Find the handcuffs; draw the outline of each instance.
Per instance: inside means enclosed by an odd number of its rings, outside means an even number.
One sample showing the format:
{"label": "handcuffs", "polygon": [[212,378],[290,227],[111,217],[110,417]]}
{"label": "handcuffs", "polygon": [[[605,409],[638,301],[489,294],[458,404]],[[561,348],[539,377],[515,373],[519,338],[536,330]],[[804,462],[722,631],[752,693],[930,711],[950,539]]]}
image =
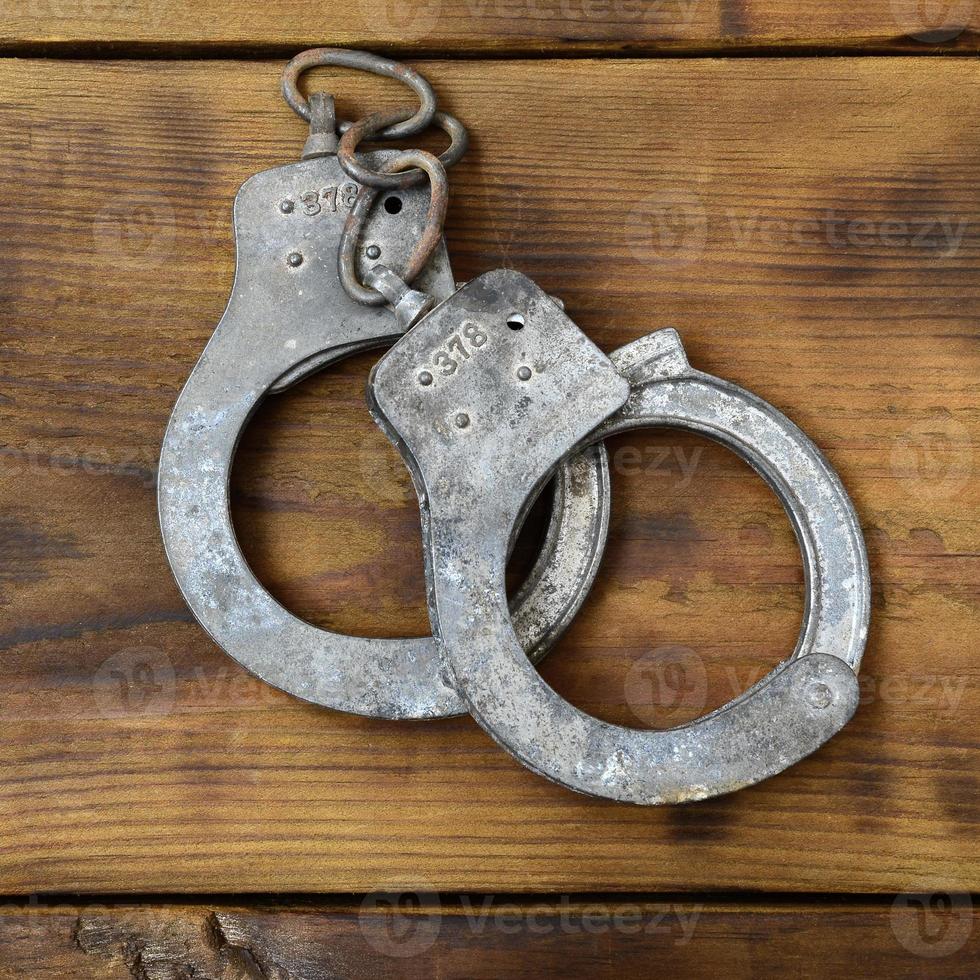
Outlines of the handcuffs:
{"label": "handcuffs", "polygon": [[[284,96],[312,126],[302,162],[258,174],[244,184],[234,203],[238,266],[228,308],[178,399],[163,443],[159,474],[160,524],[169,561],[187,604],[218,645],[254,674],[284,691],[325,707],[381,718],[436,718],[467,711],[500,745],[530,769],[583,794],[642,804],[682,803],[730,792],[777,774],[820,747],[846,724],[859,704],[857,674],[869,627],[870,585],[866,551],[855,511],[834,470],[806,435],[775,408],[743,389],[690,367],[677,332],[661,329],[606,356],[577,328],[558,301],[516,271],[494,270],[456,287],[441,233],[446,198],[445,169],[466,149],[465,129],[453,118],[437,111],[431,87],[412,69],[360,52],[318,48],[293,60],[284,72]],[[795,651],[760,682],[720,709],[678,728],[654,732],[613,725],[584,714],[551,689],[533,666],[566,630],[596,579],[608,529],[610,485],[603,440],[618,432],[649,426],[680,427],[719,441],[743,457],[776,491],[790,518],[803,555],[807,600]],[[370,374],[369,410],[407,462],[420,501],[431,638],[382,640],[345,636],[305,624],[275,601],[250,571],[235,538],[229,507],[229,476],[238,438],[260,400],[361,349],[391,346]],[[330,97],[299,95],[298,76],[314,64],[362,68],[407,82],[420,96],[420,109],[375,114],[352,125],[336,124]],[[532,501],[552,477],[555,500],[542,554],[511,606],[503,577],[512,544]],[[453,141],[441,160],[421,151],[358,152],[361,140],[414,135],[435,120]],[[413,242],[413,258],[394,268]]]}

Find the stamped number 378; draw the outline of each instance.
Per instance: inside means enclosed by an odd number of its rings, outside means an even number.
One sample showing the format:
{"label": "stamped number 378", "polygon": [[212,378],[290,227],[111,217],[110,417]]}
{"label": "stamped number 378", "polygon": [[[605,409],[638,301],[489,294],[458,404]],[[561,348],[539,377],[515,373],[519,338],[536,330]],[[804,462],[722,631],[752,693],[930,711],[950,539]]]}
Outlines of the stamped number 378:
{"label": "stamped number 378", "polygon": [[432,362],[435,367],[439,368],[442,375],[447,376],[454,374],[459,368],[461,363],[471,357],[471,350],[482,348],[486,344],[488,337],[475,322],[467,322],[459,333],[452,335],[444,348],[435,352],[432,357]]}

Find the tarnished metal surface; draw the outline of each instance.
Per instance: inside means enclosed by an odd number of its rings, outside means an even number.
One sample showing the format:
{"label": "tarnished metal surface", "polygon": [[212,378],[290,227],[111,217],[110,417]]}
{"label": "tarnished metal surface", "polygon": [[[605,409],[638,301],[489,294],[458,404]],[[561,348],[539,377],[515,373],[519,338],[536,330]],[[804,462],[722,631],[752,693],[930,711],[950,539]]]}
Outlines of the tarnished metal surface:
{"label": "tarnished metal surface", "polygon": [[[303,73],[317,66],[343,67],[367,72],[400,81],[411,88],[419,96],[420,108],[413,114],[377,135],[387,138],[402,138],[418,134],[429,126],[436,111],[436,96],[429,82],[419,73],[407,65],[363,51],[348,49],[323,47],[303,51],[289,62],[283,72],[281,87],[284,100],[304,121],[311,122],[311,109],[309,103],[299,90],[297,81]],[[345,131],[352,124],[343,122],[339,127]]]}
{"label": "tarnished metal surface", "polygon": [[[497,270],[471,282],[418,323],[376,366],[368,387],[371,409],[414,473],[422,511],[431,618],[448,675],[478,722],[523,764],[557,782],[584,793],[642,804],[678,803],[726,793],[776,774],[822,745],[848,722],[858,702],[857,668],[867,633],[870,581],[863,542],[853,509],[836,475],[806,436],[773,407],[735,386],[690,369],[675,332],[662,330],[606,358],[541,290],[518,273]],[[504,572],[509,542],[529,499],[554,466],[576,447],[621,430],[649,425],[680,425],[724,442],[748,459],[778,492],[794,523],[807,571],[806,621],[794,654],[751,690],[712,715],[671,731],[643,731],[604,723],[578,710],[550,688],[524,656],[514,633],[504,593]],[[433,379],[431,365],[466,336],[483,338],[459,369]]]}
{"label": "tarnished metal surface", "polygon": [[590,437],[591,441],[636,428],[667,425],[699,433],[729,447],[749,463],[775,491],[789,516],[803,556],[807,606],[793,659],[820,652],[833,655],[857,672],[866,642],[870,611],[870,576],[862,533],[852,504],[834,470],[811,440],[783,414],[755,395],[731,383],[690,368],[678,333],[668,328],[642,338],[609,355],[634,388],[627,405]]}
{"label": "tarnished metal surface", "polygon": [[[392,111],[374,113],[351,125],[344,134],[338,145],[338,157],[347,175],[364,186],[379,189],[403,189],[419,185],[426,177],[419,169],[405,172],[379,171],[364,164],[356,155],[360,143],[368,139],[376,139],[393,123],[409,119],[412,110],[397,109]],[[450,146],[438,156],[438,161],[447,169],[456,164],[466,152],[469,142],[467,129],[456,118],[446,112],[435,112],[432,121],[450,137]]]}
{"label": "tarnished metal surface", "polygon": [[[229,477],[238,437],[261,399],[354,352],[392,341],[400,331],[390,311],[355,304],[340,286],[337,273],[337,250],[345,215],[358,191],[334,158],[326,155],[257,175],[244,184],[234,204],[238,259],[235,283],[226,312],[180,396],[163,443],[159,474],[160,522],[168,557],[183,595],[201,624],[222,648],[261,679],[308,701],[345,711],[386,718],[421,718],[451,715],[466,709],[442,678],[436,646],[431,638],[374,640],[340,635],[316,628],[291,615],[270,596],[250,571],[235,538],[228,501]],[[592,585],[608,522],[608,473],[604,451],[589,450],[561,470],[546,550],[523,592],[515,617],[528,650],[538,657],[564,629]],[[421,233],[428,200],[423,190],[398,192],[403,205],[396,217],[380,208],[366,220],[360,275],[376,260],[405,254]],[[439,300],[455,288],[443,244],[417,283]],[[380,152],[373,160],[378,165],[392,154]]]}
{"label": "tarnished metal surface", "polygon": [[337,134],[337,126],[335,102],[331,95],[321,92],[313,92],[309,99],[310,123],[308,137],[301,158],[305,160],[320,156],[335,155],[339,145],[339,138]]}
{"label": "tarnished metal surface", "polygon": [[[442,242],[443,229],[448,203],[448,182],[445,169],[437,159],[424,150],[401,151],[380,165],[380,172],[404,170],[408,167],[420,168],[414,172],[429,176],[429,204],[424,225],[409,256],[399,256],[397,273],[406,285],[411,285]],[[357,279],[357,247],[366,219],[379,192],[374,187],[362,187],[344,226],[338,252],[338,270],[340,281],[350,297],[365,305],[374,306],[383,304],[387,297],[377,290],[363,286]],[[387,194],[385,201],[402,200],[396,195]],[[383,264],[393,272],[392,259]]]}
{"label": "tarnished metal surface", "polygon": [[396,274],[382,264],[377,264],[367,271],[365,277],[368,284],[382,295],[403,330],[407,330],[436,305],[435,299],[431,295],[411,288]]}

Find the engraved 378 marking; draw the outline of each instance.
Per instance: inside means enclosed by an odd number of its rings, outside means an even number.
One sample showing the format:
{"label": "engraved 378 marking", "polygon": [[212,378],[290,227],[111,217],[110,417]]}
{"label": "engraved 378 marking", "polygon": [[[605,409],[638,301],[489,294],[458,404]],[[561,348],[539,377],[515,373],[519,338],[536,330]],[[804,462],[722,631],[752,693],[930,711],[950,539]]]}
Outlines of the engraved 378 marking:
{"label": "engraved 378 marking", "polygon": [[[460,331],[452,335],[442,348],[435,351],[431,356],[431,364],[444,376],[453,375],[465,361],[469,360],[472,354],[484,346],[490,338],[476,322],[466,321]],[[420,378],[430,373],[423,370],[420,374]]]}
{"label": "engraved 378 marking", "polygon": [[319,190],[313,190],[303,193],[300,198],[304,214],[308,216],[315,216],[323,212],[335,212],[339,209],[348,211],[352,209],[359,191],[359,186],[351,181],[340,186],[329,186]]}

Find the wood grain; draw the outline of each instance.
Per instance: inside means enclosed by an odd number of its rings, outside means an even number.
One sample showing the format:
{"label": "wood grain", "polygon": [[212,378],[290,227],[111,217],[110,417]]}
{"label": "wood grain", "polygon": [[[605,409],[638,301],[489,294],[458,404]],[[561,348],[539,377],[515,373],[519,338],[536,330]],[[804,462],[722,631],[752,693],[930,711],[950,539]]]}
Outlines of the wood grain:
{"label": "wood grain", "polygon": [[239,0],[216,11],[211,6],[188,0],[26,0],[22,3],[6,2],[0,9],[0,48],[130,53],[138,49],[160,52],[201,51],[211,48],[282,53],[313,46],[333,45],[399,52],[504,53],[693,52],[765,49],[856,49],[925,53],[940,50],[976,51],[980,37],[980,5],[973,0],[871,0],[858,4],[842,0],[420,0],[348,0],[332,5],[326,18],[315,14],[301,0]]}
{"label": "wood grain", "polygon": [[438,902],[434,896],[371,896],[363,902],[280,907],[102,904],[9,906],[0,912],[0,979],[42,976],[75,980],[168,980],[175,977],[206,977],[215,980],[365,979],[386,976],[413,978],[584,977],[615,977],[665,971],[672,976],[698,978],[716,970],[733,977],[782,976],[821,978],[870,974],[895,978],[974,977],[980,965],[980,918],[967,899],[954,897],[934,906],[917,899],[886,904],[769,902],[753,905],[717,902],[593,901],[470,896]]}
{"label": "wood grain", "polygon": [[[390,725],[313,709],[247,678],[193,623],[172,581],[159,540],[152,475],[164,426],[179,389],[224,308],[234,265],[229,204],[239,183],[257,170],[295,159],[305,134],[277,97],[279,62],[41,62],[0,62],[0,205],[4,258],[0,294],[0,718],[0,891],[371,891],[382,886],[491,891],[753,889],[840,892],[978,888],[980,701],[977,504],[980,283],[980,133],[974,123],[980,64],[958,59],[437,62],[423,65],[475,136],[471,156],[454,171],[449,241],[459,279],[502,264],[520,268],[563,299],[577,322],[607,350],[660,326],[677,326],[695,366],[743,384],[791,415],[825,451],[854,498],[868,540],[874,585],[873,623],[857,719],[820,753],[757,788],[688,808],[638,809],[576,797],[523,770],[467,720]],[[600,716],[631,724],[674,725],[726,701],[792,650],[802,609],[802,582],[795,542],[774,497],[741,463],[710,444],[665,432],[612,445],[616,496],[612,537],[600,585],[543,673],[563,695]],[[369,635],[426,631],[416,505],[395,456],[363,408],[364,356],[266,404],[246,434],[234,481],[239,533],[258,574],[294,610],[315,622]],[[347,115],[384,100],[383,83],[344,75],[335,87]]]}

